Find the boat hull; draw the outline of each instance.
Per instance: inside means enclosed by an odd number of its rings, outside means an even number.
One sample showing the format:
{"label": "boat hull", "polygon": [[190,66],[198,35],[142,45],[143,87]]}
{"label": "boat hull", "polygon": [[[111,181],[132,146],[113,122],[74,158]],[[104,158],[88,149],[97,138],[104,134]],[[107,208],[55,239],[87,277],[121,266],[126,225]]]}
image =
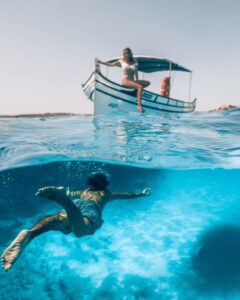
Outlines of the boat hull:
{"label": "boat hull", "polygon": [[[105,77],[99,72],[92,74],[88,80],[83,86],[83,89],[86,95],[90,100],[94,102],[94,115],[102,114],[107,113],[113,111],[128,112],[133,111],[137,111],[136,104],[137,106],[137,99],[136,101],[137,92],[136,90],[125,87],[114,82]],[[186,113],[194,111],[196,103],[196,100],[191,102],[187,102],[166,97],[144,90],[142,96],[142,103],[145,113],[155,114],[170,113]]]}

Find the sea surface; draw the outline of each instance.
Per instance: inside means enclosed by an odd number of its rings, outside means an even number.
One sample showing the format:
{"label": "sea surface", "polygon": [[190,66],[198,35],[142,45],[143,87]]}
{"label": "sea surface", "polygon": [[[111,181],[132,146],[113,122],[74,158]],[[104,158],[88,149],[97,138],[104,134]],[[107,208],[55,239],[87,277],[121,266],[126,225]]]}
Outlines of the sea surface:
{"label": "sea surface", "polygon": [[240,299],[240,110],[226,112],[185,114],[180,116],[153,116],[136,113],[124,114],[115,113],[94,117],[76,116],[68,117],[0,119],[0,251],[10,244],[20,230],[30,227],[44,216],[58,212],[62,208],[52,201],[34,195],[38,188],[51,185],[64,186],[72,190],[84,189],[88,175],[97,172],[104,172],[109,177],[110,183],[109,189],[113,191],[138,192],[149,186],[152,191],[151,196],[128,200],[119,199],[108,204],[103,211],[104,225],[92,236],[77,238],[72,234],[67,235],[54,231],[39,236],[30,244],[10,271],[0,270],[0,299],[42,299],[47,300],[78,299],[83,300],[138,299],[184,300],[213,299]]}

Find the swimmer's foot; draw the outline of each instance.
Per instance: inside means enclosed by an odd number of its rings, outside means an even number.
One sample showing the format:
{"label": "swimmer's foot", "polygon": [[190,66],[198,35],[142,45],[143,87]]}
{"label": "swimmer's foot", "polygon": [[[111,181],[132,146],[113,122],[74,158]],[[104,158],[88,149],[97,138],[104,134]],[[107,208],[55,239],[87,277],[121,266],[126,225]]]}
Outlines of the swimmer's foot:
{"label": "swimmer's foot", "polygon": [[48,186],[48,187],[41,188],[37,191],[35,195],[37,196],[44,197],[48,198],[55,201],[60,204],[67,199],[66,192],[65,188],[63,187]]}
{"label": "swimmer's foot", "polygon": [[8,271],[19,257],[27,245],[28,245],[31,233],[29,230],[22,230],[15,239],[6,249],[4,252],[1,257],[2,265],[4,271]]}
{"label": "swimmer's foot", "polygon": [[137,105],[137,109],[142,113],[144,112],[142,105]]}

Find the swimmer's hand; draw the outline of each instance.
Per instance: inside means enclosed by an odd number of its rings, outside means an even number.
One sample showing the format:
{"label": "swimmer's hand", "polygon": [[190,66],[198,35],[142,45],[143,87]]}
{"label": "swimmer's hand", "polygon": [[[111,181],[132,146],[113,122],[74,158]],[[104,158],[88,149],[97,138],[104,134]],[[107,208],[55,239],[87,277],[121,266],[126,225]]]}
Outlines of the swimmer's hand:
{"label": "swimmer's hand", "polygon": [[35,194],[36,196],[45,197],[51,199],[53,199],[57,197],[66,196],[66,191],[64,187],[47,186],[47,187],[42,188],[38,189],[38,190]]}
{"label": "swimmer's hand", "polygon": [[149,196],[151,193],[152,192],[150,188],[146,188],[142,191],[142,195],[147,196]]}

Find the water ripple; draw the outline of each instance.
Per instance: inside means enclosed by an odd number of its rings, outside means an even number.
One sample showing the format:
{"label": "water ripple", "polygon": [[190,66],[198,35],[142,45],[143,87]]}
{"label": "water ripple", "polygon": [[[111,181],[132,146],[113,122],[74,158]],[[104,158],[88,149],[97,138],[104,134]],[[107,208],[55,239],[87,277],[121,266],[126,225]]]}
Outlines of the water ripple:
{"label": "water ripple", "polygon": [[59,160],[97,160],[129,164],[154,168],[181,168],[185,169],[194,168],[240,168],[240,147],[239,138],[240,130],[239,125],[240,111],[225,113],[194,113],[181,116],[160,117],[134,113],[126,114],[113,113],[106,115],[94,117],[60,117],[44,119],[40,118],[0,119],[0,169],[4,169],[28,165],[44,163]]}

